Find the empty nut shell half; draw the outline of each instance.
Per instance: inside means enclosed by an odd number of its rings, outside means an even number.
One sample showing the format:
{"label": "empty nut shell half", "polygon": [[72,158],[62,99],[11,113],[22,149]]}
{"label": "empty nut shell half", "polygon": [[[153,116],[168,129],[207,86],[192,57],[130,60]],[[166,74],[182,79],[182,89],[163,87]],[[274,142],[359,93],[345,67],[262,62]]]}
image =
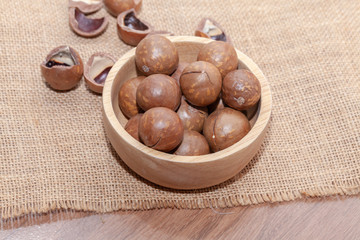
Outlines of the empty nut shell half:
{"label": "empty nut shell half", "polygon": [[184,135],[183,139],[181,143],[174,153],[175,155],[188,156],[195,156],[204,155],[210,153],[210,149],[208,144],[207,141],[204,136],[197,132],[196,131],[184,130]]}
{"label": "empty nut shell half", "polygon": [[59,46],[51,51],[47,56],[44,61],[40,66],[42,74],[45,80],[50,86],[52,88],[56,90],[67,90],[71,89],[76,86],[81,79],[83,74],[83,64],[80,56],[77,51],[72,48],[68,46]]}
{"label": "empty nut shell half", "polygon": [[106,53],[99,52],[94,54],[93,54],[88,61],[84,68],[84,75],[85,81],[90,90],[101,94],[102,92],[105,81],[108,74],[115,62],[115,59],[111,55]]}
{"label": "empty nut shell half", "polygon": [[100,18],[88,18],[84,13],[79,10],[79,8],[70,8],[69,11],[69,22],[70,26],[75,33],[81,36],[86,37],[95,37],[99,35],[105,31],[108,24],[108,20],[107,16]]}
{"label": "empty nut shell half", "polygon": [[103,4],[104,4],[107,11],[112,15],[116,17],[123,12],[128,10],[134,8],[136,12],[139,12],[141,8],[142,2],[142,0],[103,0]]}
{"label": "empty nut shell half", "polygon": [[135,46],[152,31],[152,27],[147,23],[144,21],[137,18],[136,13],[134,9],[130,9],[118,15],[117,20],[117,28],[119,37],[127,44],[134,46]]}
{"label": "empty nut shell half", "polygon": [[87,14],[95,12],[101,9],[103,5],[102,2],[102,0],[69,0],[69,5],[68,3],[69,8],[76,8],[76,7],[82,12]]}
{"label": "empty nut shell half", "polygon": [[195,36],[210,38],[214,40],[227,42],[231,42],[230,39],[225,33],[221,26],[214,20],[210,18],[203,18],[200,22],[195,32]]}

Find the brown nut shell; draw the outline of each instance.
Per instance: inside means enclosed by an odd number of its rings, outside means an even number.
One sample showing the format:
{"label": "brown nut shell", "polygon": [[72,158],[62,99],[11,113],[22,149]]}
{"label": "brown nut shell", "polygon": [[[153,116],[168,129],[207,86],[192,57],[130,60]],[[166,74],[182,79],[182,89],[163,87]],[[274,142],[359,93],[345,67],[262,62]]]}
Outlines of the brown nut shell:
{"label": "brown nut shell", "polygon": [[190,63],[186,62],[179,62],[178,66],[176,70],[171,76],[173,78],[174,78],[179,85],[180,87],[180,78],[183,71]]}
{"label": "brown nut shell", "polygon": [[92,13],[97,11],[101,9],[103,5],[102,0],[69,0],[69,5],[68,3],[69,8],[76,8],[76,7],[82,12],[86,14]]}
{"label": "brown nut shell", "polygon": [[203,128],[204,122],[208,115],[206,107],[200,107],[194,106],[190,104],[186,101],[184,97],[182,97],[181,102],[181,104],[177,112],[183,124],[184,128],[184,129],[198,131],[196,132],[201,132]]}
{"label": "brown nut shell", "polygon": [[83,64],[80,56],[77,51],[72,48],[68,46],[60,46],[50,51],[45,60],[40,66],[43,77],[50,87],[56,90],[68,90],[74,88],[78,83],[81,79],[83,74]]}
{"label": "brown nut shell", "polygon": [[246,110],[244,110],[242,111],[247,118],[248,118],[251,128],[254,126],[257,120],[256,113],[257,115],[258,111],[259,102],[257,103],[253,106],[250,108]]}
{"label": "brown nut shell", "polygon": [[139,134],[139,126],[140,120],[143,115],[142,113],[140,114],[138,114],[130,118],[125,126],[125,130],[134,138],[138,141],[140,141]]}
{"label": "brown nut shell", "polygon": [[130,9],[126,11],[125,11],[118,15],[117,20],[117,25],[118,35],[125,43],[130,45],[135,46],[152,31],[152,29],[151,25],[146,22],[142,20],[138,19],[136,13],[134,9]]}
{"label": "brown nut shell", "polygon": [[200,61],[204,61],[209,62],[213,64],[217,67],[221,74],[222,78],[223,78],[230,72],[237,69],[238,64],[238,60],[236,52],[234,48],[231,44],[225,42],[219,41],[213,41],[203,46],[199,52],[197,60]]}
{"label": "brown nut shell", "polygon": [[77,8],[70,8],[69,11],[69,23],[72,30],[77,34],[83,37],[95,37],[103,33],[106,29],[108,25],[108,18],[109,17],[105,16],[101,18],[89,18],[82,12]]}
{"label": "brown nut shell", "polygon": [[225,108],[214,112],[205,120],[204,126],[203,133],[209,144],[212,151],[215,152],[222,150],[234,144],[242,139],[250,130],[250,125],[248,120],[244,114],[239,111],[229,108]]}
{"label": "brown nut shell", "polygon": [[260,83],[254,74],[247,70],[243,69],[239,69],[231,72],[227,74],[223,80],[222,91],[222,98],[224,102],[231,107],[240,110],[244,110],[248,109],[252,107],[259,101],[261,94],[261,87]]}
{"label": "brown nut shell", "polygon": [[159,35],[151,35],[141,40],[136,49],[135,58],[136,65],[139,71],[143,74],[147,76],[158,73],[163,74],[169,75],[173,73],[176,69],[178,65],[179,61],[178,51],[175,46],[170,40],[163,36]]}
{"label": "brown nut shell", "polygon": [[183,126],[180,119],[177,114],[173,111],[167,108],[161,107],[155,107],[145,112],[143,116],[140,120],[139,127],[139,135],[144,144],[151,148],[163,151],[168,152],[172,150],[180,144],[183,138],[184,130]]}
{"label": "brown nut shell", "polygon": [[221,90],[222,79],[220,73],[216,67],[212,64],[208,62],[201,61],[197,61],[190,64],[184,69],[181,75],[180,80],[180,84],[181,90],[184,95],[188,101],[194,105],[199,106],[206,106],[214,102],[218,97]]}
{"label": "brown nut shell", "polygon": [[183,139],[181,143],[174,153],[175,155],[188,156],[195,156],[204,155],[210,153],[210,149],[207,141],[204,136],[197,132],[196,131],[184,130],[184,134]]}
{"label": "brown nut shell", "polygon": [[227,36],[225,32],[221,26],[214,20],[210,18],[203,18],[200,22],[195,32],[195,36],[196,36],[213,39],[214,40],[227,42],[231,43],[229,36]]}
{"label": "brown nut shell", "polygon": [[103,0],[103,3],[106,9],[109,13],[115,17],[116,17],[123,12],[128,10],[134,8],[136,12],[139,12],[141,8],[142,2],[142,0]]}
{"label": "brown nut shell", "polygon": [[87,63],[84,68],[84,78],[87,85],[89,89],[97,93],[102,93],[103,88],[105,81],[106,78],[108,74],[115,62],[116,61],[114,57],[107,53],[99,52],[98,53],[94,53],[89,59]]}
{"label": "brown nut shell", "polygon": [[145,78],[145,76],[139,76],[126,80],[128,81],[124,82],[119,91],[118,97],[119,105],[120,108],[123,114],[128,118],[130,118],[138,114],[141,110],[136,101],[136,93],[137,89],[140,84]]}
{"label": "brown nut shell", "polygon": [[140,84],[137,89],[136,94],[136,101],[139,106],[145,111],[151,108],[158,107],[165,107],[175,111],[178,107],[180,103],[181,93],[180,89],[178,85],[174,79],[169,76],[162,74],[154,74],[145,78]]}

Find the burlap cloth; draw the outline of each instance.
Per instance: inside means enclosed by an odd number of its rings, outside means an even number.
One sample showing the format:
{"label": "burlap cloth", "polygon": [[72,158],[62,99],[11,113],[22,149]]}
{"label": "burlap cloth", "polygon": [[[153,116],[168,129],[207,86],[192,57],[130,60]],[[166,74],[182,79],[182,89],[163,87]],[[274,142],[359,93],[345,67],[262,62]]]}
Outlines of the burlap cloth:
{"label": "burlap cloth", "polygon": [[[193,35],[195,28],[202,17],[210,16],[218,21],[230,35],[235,46],[253,59],[261,68],[271,84],[273,100],[273,109],[269,131],[259,152],[247,167],[233,179],[209,189],[193,191],[174,191],[157,186],[139,177],[128,168],[115,153],[105,135],[102,120],[101,97],[87,90],[83,80],[75,90],[67,92],[56,92],[47,87],[41,77],[39,65],[50,50],[59,45],[67,44],[79,51],[84,62],[96,51],[106,51],[118,58],[131,48],[120,41],[117,35],[115,18],[111,18],[107,31],[97,38],[87,39],[79,37],[70,30],[68,23],[67,1],[16,0],[0,2],[0,171],[0,217],[4,219],[28,213],[38,213],[61,208],[106,212],[122,209],[145,209],[171,207],[184,208],[226,207],[296,199],[308,196],[321,196],[335,194],[359,194],[360,187],[360,0],[342,1],[270,1],[144,0],[140,17],[151,23],[159,30],[167,30],[179,35]],[[96,15],[106,14],[105,9]]]}

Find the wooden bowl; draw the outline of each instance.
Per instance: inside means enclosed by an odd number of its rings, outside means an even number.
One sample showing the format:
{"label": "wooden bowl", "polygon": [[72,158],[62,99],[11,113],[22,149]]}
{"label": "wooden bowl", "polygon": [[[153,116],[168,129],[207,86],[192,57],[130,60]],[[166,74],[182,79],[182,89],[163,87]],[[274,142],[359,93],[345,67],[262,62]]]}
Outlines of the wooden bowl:
{"label": "wooden bowl", "polygon": [[[270,88],[267,80],[259,68],[249,57],[237,50],[236,49],[239,61],[239,68],[244,68],[249,70],[257,77],[261,84],[261,98],[252,129],[243,139],[228,148],[215,153],[199,156],[178,156],[154,150],[137,141],[126,132],[124,128],[128,120],[122,113],[118,104],[118,93],[120,88],[124,81],[137,75],[135,63],[135,48],[128,52],[116,62],[109,73],[104,86],[103,93],[103,114],[104,124],[107,136],[118,154],[125,163],[135,172],[146,179],[162,186],[178,189],[197,189],[212,186],[220,183],[231,178],[246,166],[256,153],[260,147],[264,138],[269,121],[271,113],[272,102]],[[196,61],[198,53],[203,45],[214,40],[204,38],[187,36],[174,36],[169,38],[176,46],[179,54],[180,60],[189,62]]]}

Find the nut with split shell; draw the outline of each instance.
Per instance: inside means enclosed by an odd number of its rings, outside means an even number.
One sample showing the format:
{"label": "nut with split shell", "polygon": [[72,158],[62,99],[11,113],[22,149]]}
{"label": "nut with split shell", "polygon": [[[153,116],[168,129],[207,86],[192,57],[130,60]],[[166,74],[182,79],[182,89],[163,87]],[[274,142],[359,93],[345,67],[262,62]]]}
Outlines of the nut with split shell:
{"label": "nut with split shell", "polygon": [[77,51],[72,48],[68,46],[59,46],[51,51],[47,56],[44,61],[40,66],[43,77],[50,87],[56,90],[69,90],[75,87],[81,79],[83,75],[83,63]]}
{"label": "nut with split shell", "polygon": [[70,8],[69,11],[69,23],[72,30],[77,34],[83,37],[89,37],[87,38],[95,37],[103,33],[106,29],[108,25],[108,18],[109,17],[105,16],[101,18],[89,18],[78,8]]}
{"label": "nut with split shell", "polygon": [[68,7],[71,8],[76,8],[76,7],[82,12],[86,14],[92,13],[97,11],[101,9],[103,5],[102,0],[69,0]]}
{"label": "nut with split shell", "polygon": [[152,31],[152,26],[148,23],[138,18],[134,9],[130,9],[126,11],[125,11],[118,15],[117,20],[117,28],[119,37],[127,44],[134,46],[135,46]]}
{"label": "nut with split shell", "polygon": [[139,12],[141,8],[142,2],[142,0],[103,0],[103,3],[106,9],[109,13],[115,17],[116,17],[123,12],[128,10],[134,8],[136,12]]}
{"label": "nut with split shell", "polygon": [[90,90],[101,94],[103,89],[104,83],[108,74],[115,62],[116,61],[114,57],[107,53],[101,52],[97,52],[92,55],[89,59],[87,63],[84,68],[84,75],[85,81]]}
{"label": "nut with split shell", "polygon": [[156,107],[150,109],[144,113],[140,120],[139,127],[139,135],[144,144],[151,148],[162,151],[168,152],[172,150],[178,146],[181,142],[183,138],[184,130],[183,126],[180,119],[177,114],[173,111],[167,108],[163,107]]}
{"label": "nut with split shell", "polygon": [[222,82],[221,75],[217,68],[212,64],[208,62],[202,61],[198,61],[190,64],[184,69],[181,75],[180,80],[180,84],[181,90],[184,95],[188,101],[194,105],[203,107],[215,102],[218,97],[221,90],[221,86]]}

